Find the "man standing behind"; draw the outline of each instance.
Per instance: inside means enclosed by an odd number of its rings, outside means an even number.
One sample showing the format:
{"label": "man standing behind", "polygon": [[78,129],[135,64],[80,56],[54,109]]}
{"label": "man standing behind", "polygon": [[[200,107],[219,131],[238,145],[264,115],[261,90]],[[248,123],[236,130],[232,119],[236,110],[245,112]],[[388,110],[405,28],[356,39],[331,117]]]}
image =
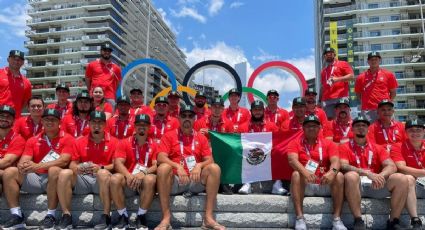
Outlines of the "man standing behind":
{"label": "man standing behind", "polygon": [[203,91],[198,91],[195,96],[194,100],[195,104],[194,110],[196,114],[196,119],[194,120],[198,120],[201,119],[205,117],[209,117],[211,114],[210,110],[209,109],[205,107],[207,100],[207,98]]}
{"label": "man standing behind", "polygon": [[331,130],[333,135],[333,141],[338,144],[342,144],[347,142],[350,140],[349,139],[353,138],[353,134],[351,129],[351,125],[352,121],[350,112],[351,110],[349,106],[349,100],[344,98],[343,98],[335,105],[335,109],[336,119],[330,122]]}
{"label": "man standing behind", "polygon": [[395,75],[391,72],[385,69],[379,67],[381,59],[380,53],[375,51],[368,54],[368,59],[369,69],[359,75],[356,80],[355,87],[355,91],[361,103],[361,109],[362,113],[370,122],[374,122],[377,118],[377,111],[378,103],[385,99],[393,101],[396,96],[396,91],[398,84]]}
{"label": "man standing behind", "polygon": [[170,91],[167,98],[169,103],[168,115],[172,116],[170,117],[178,118],[179,114],[180,104],[181,95],[176,91]]}
{"label": "man standing behind", "polygon": [[165,133],[176,129],[179,127],[179,123],[177,119],[168,114],[169,110],[169,106],[167,97],[158,97],[155,101],[155,115],[153,121],[153,122],[149,135],[156,143],[159,143],[162,137]]}
{"label": "man standing behind", "polygon": [[14,127],[15,132],[19,134],[26,140],[42,132],[43,127],[41,121],[43,113],[44,107],[44,102],[41,97],[35,96],[34,96],[29,100],[28,104],[29,110],[30,115],[25,117],[20,117],[20,118],[16,120]]}
{"label": "man standing behind", "polygon": [[289,114],[285,109],[281,108],[280,109],[278,105],[279,97],[279,93],[275,90],[269,90],[267,93],[267,100],[268,104],[266,108],[265,109],[265,120],[272,123],[276,124],[277,127],[281,127],[282,123],[288,120],[289,120]]}
{"label": "man standing behind", "polygon": [[130,90],[130,105],[131,103],[130,116],[133,117],[134,117],[139,114],[146,114],[150,116],[151,117],[153,117],[154,113],[152,109],[148,106],[143,104],[144,96],[143,97],[143,92],[141,89],[137,88],[134,88]]}
{"label": "man standing behind", "polygon": [[194,125],[194,129],[204,135],[208,138],[209,136],[207,131],[224,132],[229,125],[230,124],[226,124],[222,118],[222,113],[224,109],[224,103],[223,99],[220,98],[222,97],[216,97],[211,104],[211,109],[210,107],[211,115],[208,117],[204,117],[201,119],[195,121]]}
{"label": "man standing behind", "polygon": [[129,111],[130,109],[130,99],[126,96],[122,96],[117,99],[117,106],[118,116],[116,115],[108,120],[107,121],[107,125],[106,129],[110,134],[118,139],[123,139],[132,136],[134,131],[134,124],[132,124],[134,119],[134,117],[130,117]]}
{"label": "man standing behind", "polygon": [[224,110],[223,115],[222,115],[224,120],[229,121],[233,124],[233,132],[239,132],[240,127],[245,123],[248,122],[251,116],[249,110],[245,108],[240,107],[239,104],[241,97],[241,92],[238,91],[238,89],[234,88],[228,92],[230,105],[229,106],[229,107]]}
{"label": "man standing behind", "polygon": [[47,108],[52,108],[58,110],[60,113],[62,118],[67,114],[71,112],[72,112],[72,102],[70,101],[68,101],[68,99],[70,95],[70,90],[68,86],[66,84],[62,83],[62,84],[57,85],[56,90],[57,103],[53,103],[48,105]]}
{"label": "man standing behind", "polygon": [[76,138],[80,136],[86,135],[89,131],[88,123],[90,113],[94,110],[93,100],[87,92],[83,92],[78,94],[76,99],[73,103],[72,113],[67,115],[62,119],[61,128],[63,130]]}
{"label": "man standing behind", "polygon": [[121,80],[121,68],[111,61],[113,49],[111,43],[106,43],[101,46],[100,56],[101,55],[100,59],[93,61],[89,63],[86,69],[85,79],[88,91],[89,92],[93,92],[93,89],[98,86],[102,87],[104,90],[104,99],[111,104],[114,109],[115,107],[115,102],[116,92],[118,85]]}
{"label": "man standing behind", "polygon": [[20,69],[24,63],[24,52],[17,50],[11,50],[9,53],[8,62],[9,66],[2,69],[0,69],[0,105],[8,105],[12,106],[15,110],[16,114],[16,119],[20,117],[23,108],[31,97],[31,90],[32,88],[31,83],[25,76],[21,74]]}
{"label": "man standing behind", "polygon": [[325,111],[328,118],[330,120],[334,119],[335,116],[334,111],[335,103],[341,98],[348,98],[349,94],[349,82],[354,80],[354,73],[351,67],[347,62],[336,59],[335,50],[332,48],[326,47],[323,54],[325,58],[327,65],[321,72],[321,82],[320,95],[319,99],[322,103],[322,106]]}

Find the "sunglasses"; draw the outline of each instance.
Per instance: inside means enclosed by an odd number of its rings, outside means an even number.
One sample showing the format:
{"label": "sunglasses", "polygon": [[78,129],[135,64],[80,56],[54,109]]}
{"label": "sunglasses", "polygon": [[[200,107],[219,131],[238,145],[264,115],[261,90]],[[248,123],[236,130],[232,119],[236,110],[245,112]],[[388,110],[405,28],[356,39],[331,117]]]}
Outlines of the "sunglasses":
{"label": "sunglasses", "polygon": [[195,117],[195,114],[191,113],[189,114],[180,114],[180,118],[184,119],[188,118],[191,119]]}
{"label": "sunglasses", "polygon": [[154,106],[163,107],[165,107],[169,104],[163,103],[158,103]]}

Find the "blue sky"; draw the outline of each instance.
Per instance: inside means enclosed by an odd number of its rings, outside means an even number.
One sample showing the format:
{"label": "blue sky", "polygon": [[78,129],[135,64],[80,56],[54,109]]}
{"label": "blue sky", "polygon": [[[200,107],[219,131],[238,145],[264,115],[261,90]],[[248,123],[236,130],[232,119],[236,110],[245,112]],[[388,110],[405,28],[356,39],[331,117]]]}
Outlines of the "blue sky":
{"label": "blue sky", "polygon": [[[280,60],[289,62],[299,68],[306,78],[311,78],[315,75],[314,64],[314,49],[313,0],[300,0],[296,1],[282,0],[269,0],[263,1],[255,0],[152,0],[154,5],[162,15],[167,24],[176,32],[178,45],[187,54],[187,62],[190,67],[203,60],[214,59],[220,60],[232,65],[244,61],[248,62],[249,74],[262,63],[273,60]],[[6,65],[7,54],[10,49],[18,49],[25,50],[23,43],[26,40],[24,36],[25,24],[25,8],[26,0],[0,0],[0,39],[2,46],[0,46],[0,66]],[[295,79],[282,70],[274,69],[263,72],[255,81],[254,86],[264,92],[271,88],[275,88],[281,92],[281,105],[287,107],[294,96],[299,95],[298,87]],[[232,80],[223,71],[215,69],[204,70],[205,82],[211,82],[223,91],[233,87]],[[194,80],[200,82],[200,76],[196,76]]]}

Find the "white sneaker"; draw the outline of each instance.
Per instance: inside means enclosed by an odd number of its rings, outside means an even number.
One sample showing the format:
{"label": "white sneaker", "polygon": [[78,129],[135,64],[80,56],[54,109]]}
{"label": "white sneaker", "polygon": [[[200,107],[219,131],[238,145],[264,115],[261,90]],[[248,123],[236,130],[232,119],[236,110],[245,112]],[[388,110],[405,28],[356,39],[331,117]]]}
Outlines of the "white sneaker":
{"label": "white sneaker", "polygon": [[297,217],[295,224],[295,230],[307,230],[307,228],[304,217],[303,216],[301,217]]}
{"label": "white sneaker", "polygon": [[247,183],[245,183],[239,190],[239,192],[238,190],[239,194],[248,194],[252,193],[252,191],[251,184]]}
{"label": "white sneaker", "polygon": [[333,226],[332,230],[347,230],[347,229],[343,223],[340,217],[335,217],[337,218],[334,218],[333,222]]}
{"label": "white sneaker", "polygon": [[287,194],[288,192],[287,190],[282,187],[282,183],[281,180],[276,180],[274,184],[273,183],[272,194],[283,195]]}

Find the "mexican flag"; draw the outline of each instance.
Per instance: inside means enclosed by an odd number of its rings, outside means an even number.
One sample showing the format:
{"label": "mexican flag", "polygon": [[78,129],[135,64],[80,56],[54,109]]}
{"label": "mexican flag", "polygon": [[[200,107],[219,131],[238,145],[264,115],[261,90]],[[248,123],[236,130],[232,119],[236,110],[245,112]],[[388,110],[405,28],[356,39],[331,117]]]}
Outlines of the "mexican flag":
{"label": "mexican flag", "polygon": [[209,131],[214,161],[221,167],[221,184],[237,184],[282,179],[290,179],[290,174],[293,172],[288,163],[286,151],[288,143],[299,135],[288,137],[286,133],[280,132],[270,133],[272,132],[248,133],[221,133]]}

